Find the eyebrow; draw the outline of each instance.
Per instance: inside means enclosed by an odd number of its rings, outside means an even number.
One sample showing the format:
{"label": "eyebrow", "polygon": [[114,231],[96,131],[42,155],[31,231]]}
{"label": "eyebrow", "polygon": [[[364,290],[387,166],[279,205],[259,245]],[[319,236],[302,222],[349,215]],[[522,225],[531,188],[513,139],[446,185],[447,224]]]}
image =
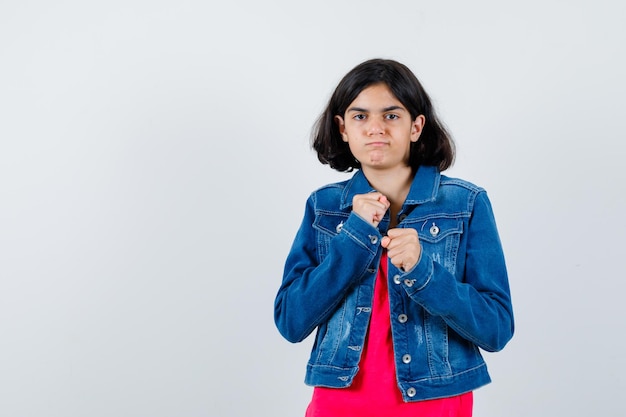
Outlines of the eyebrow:
{"label": "eyebrow", "polygon": [[[405,110],[402,106],[393,105],[382,109],[382,112],[387,112],[397,110]],[[358,107],[351,107],[346,110],[346,112],[362,112],[367,113],[368,111],[367,109]]]}

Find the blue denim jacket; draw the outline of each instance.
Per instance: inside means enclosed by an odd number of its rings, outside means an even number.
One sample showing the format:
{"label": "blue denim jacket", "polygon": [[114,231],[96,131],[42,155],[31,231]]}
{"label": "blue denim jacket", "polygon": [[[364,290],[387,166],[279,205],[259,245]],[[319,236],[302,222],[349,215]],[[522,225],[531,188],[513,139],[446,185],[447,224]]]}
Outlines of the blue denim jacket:
{"label": "blue denim jacket", "polygon": [[[418,169],[406,200],[398,216],[398,228],[416,228],[422,247],[421,259],[410,271],[403,271],[389,262],[388,267],[390,314],[397,380],[405,402],[451,396],[470,391],[491,381],[479,349],[498,352],[513,336],[513,314],[505,260],[491,206],[485,190],[466,181],[442,176],[435,167],[423,166]],[[275,300],[275,322],[281,334],[292,343],[302,341],[318,328],[304,382],[309,385],[342,388],[350,385],[359,368],[359,362],[369,323],[376,274],[383,249],[380,242],[389,226],[389,211],[376,229],[351,211],[353,195],[374,191],[360,170],[350,180],[328,185],[312,193],[307,201],[304,218],[286,260],[283,279]]]}

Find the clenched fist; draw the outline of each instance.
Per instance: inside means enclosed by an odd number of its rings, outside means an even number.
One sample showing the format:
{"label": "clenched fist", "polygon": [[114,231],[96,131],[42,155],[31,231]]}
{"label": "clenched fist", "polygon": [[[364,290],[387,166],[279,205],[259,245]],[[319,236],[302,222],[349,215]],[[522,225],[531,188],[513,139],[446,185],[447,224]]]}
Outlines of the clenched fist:
{"label": "clenched fist", "polygon": [[396,228],[388,230],[387,236],[382,237],[381,245],[388,250],[387,254],[390,259],[392,264],[401,269],[407,271],[414,267],[420,259],[421,247],[418,236],[417,231],[411,228]]}
{"label": "clenched fist", "polygon": [[353,211],[366,221],[373,225],[376,228],[390,206],[390,203],[384,195],[378,192],[371,192],[371,193],[356,195],[353,198]]}

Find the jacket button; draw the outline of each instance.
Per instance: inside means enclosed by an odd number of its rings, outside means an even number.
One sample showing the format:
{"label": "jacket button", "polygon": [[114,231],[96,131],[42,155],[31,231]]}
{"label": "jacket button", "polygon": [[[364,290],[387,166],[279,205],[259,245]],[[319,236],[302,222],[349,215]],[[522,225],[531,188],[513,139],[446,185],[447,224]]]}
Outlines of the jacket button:
{"label": "jacket button", "polygon": [[412,388],[407,389],[406,394],[410,397],[414,397],[416,395],[416,391],[415,388],[411,387]]}
{"label": "jacket button", "polygon": [[370,238],[370,242],[374,245],[378,242],[378,237],[374,235],[370,235],[369,238]]}
{"label": "jacket button", "polygon": [[402,356],[402,359],[403,363],[407,364],[411,362],[411,356],[410,354],[406,354]]}
{"label": "jacket button", "polygon": [[438,235],[440,231],[439,227],[438,227],[434,222],[429,231],[433,237],[434,237]]}
{"label": "jacket button", "polygon": [[336,227],[336,232],[339,233],[340,233],[343,227],[343,221],[339,223]]}
{"label": "jacket button", "polygon": [[414,283],[414,281],[407,278],[407,279],[404,280],[404,284],[408,287],[412,287]]}
{"label": "jacket button", "polygon": [[398,222],[401,222],[406,219],[407,215],[405,214],[400,214],[402,215],[398,216]]}
{"label": "jacket button", "polygon": [[398,317],[398,321],[401,323],[406,323],[408,320],[408,316],[405,314],[400,314]]}
{"label": "jacket button", "polygon": [[399,275],[395,275],[393,278],[394,283],[396,284],[400,284],[401,282],[400,276]]}

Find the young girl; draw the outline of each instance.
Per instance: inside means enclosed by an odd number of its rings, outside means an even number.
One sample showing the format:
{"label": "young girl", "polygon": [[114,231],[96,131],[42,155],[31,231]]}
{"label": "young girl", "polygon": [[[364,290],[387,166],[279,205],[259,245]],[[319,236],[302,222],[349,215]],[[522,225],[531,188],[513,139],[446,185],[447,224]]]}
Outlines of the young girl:
{"label": "young girl", "polygon": [[463,180],[440,174],[454,162],[454,143],[436,116],[430,99],[413,73],[406,66],[393,60],[373,59],[356,66],[341,80],[313,131],[313,146],[321,162],[339,171],[356,171],[350,180],[327,185],[313,192],[307,201],[304,216],[285,264],[283,280],[275,299],[275,322],[281,334],[290,342],[300,342],[317,330],[304,382],[315,387],[306,417],[387,416],[472,416],[472,390],[491,382],[479,349],[495,352],[503,348],[513,335],[513,315],[505,261],[490,202],[484,189]]}

